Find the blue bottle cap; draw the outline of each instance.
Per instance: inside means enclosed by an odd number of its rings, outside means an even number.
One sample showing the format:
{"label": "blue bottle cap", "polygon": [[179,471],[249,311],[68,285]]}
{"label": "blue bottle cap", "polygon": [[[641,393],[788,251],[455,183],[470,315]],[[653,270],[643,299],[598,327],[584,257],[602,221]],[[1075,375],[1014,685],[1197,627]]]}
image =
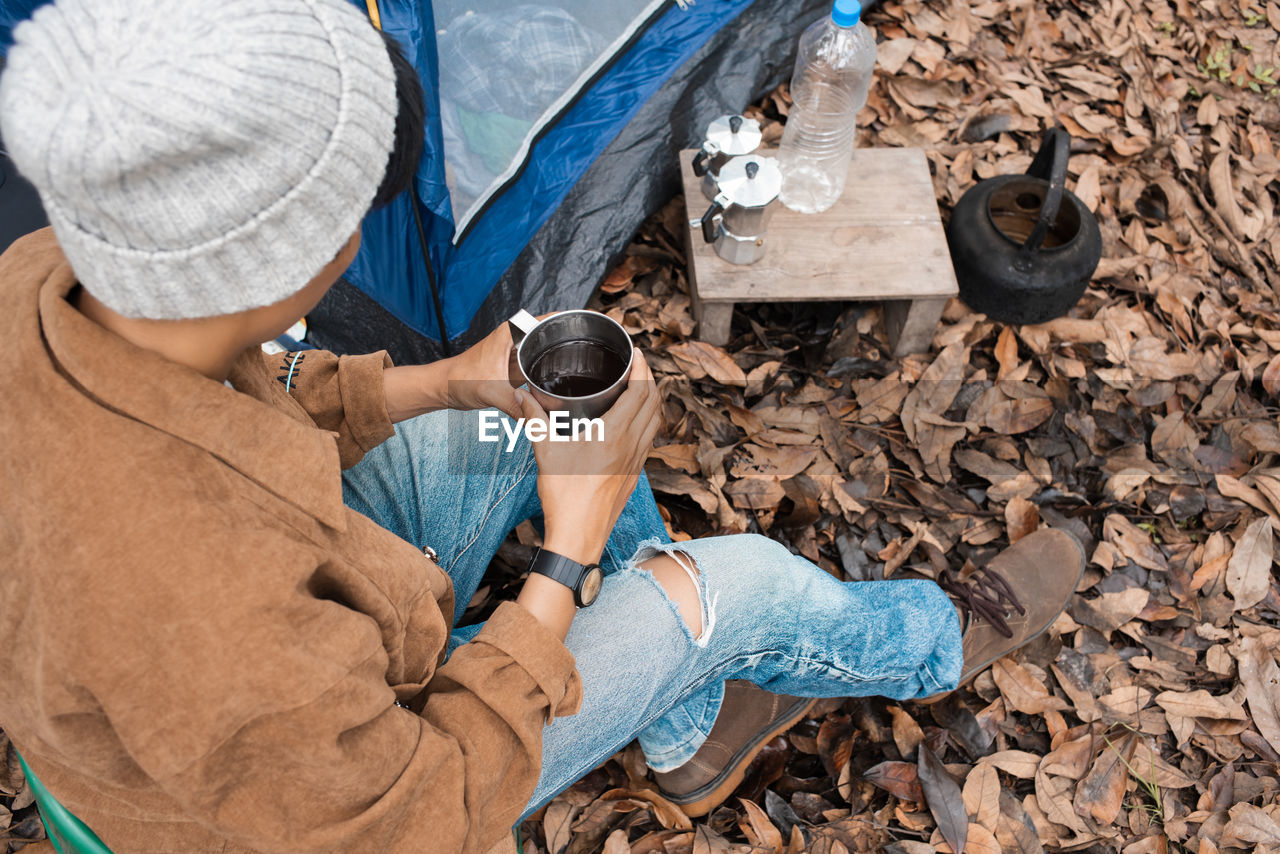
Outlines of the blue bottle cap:
{"label": "blue bottle cap", "polygon": [[831,14],[832,21],[838,26],[845,28],[856,26],[859,22],[863,5],[857,0],[835,0]]}

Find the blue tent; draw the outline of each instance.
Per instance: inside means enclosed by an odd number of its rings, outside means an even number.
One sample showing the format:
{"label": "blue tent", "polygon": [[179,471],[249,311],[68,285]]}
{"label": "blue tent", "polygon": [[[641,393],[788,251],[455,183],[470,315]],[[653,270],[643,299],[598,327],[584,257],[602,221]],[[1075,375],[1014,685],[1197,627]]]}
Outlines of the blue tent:
{"label": "blue tent", "polygon": [[[539,311],[583,305],[647,213],[678,192],[675,151],[696,144],[713,117],[736,110],[788,75],[797,34],[826,4],[810,0],[556,0],[519,4],[498,0],[352,0],[399,40],[423,80],[428,110],[426,138],[415,189],[365,219],[362,248],[350,270],[312,316],[312,336],[323,346],[352,351],[388,346],[397,360],[425,360],[476,341],[520,306]],[[42,0],[0,0],[0,43],[7,45],[11,28]]]}
{"label": "blue tent", "polygon": [[365,246],[353,267],[312,316],[312,338],[331,349],[357,351],[386,346],[397,361],[423,361],[470,344],[522,306],[536,312],[583,306],[647,215],[680,191],[676,151],[698,144],[711,119],[740,109],[790,74],[798,33],[829,5],[829,0],[548,0],[539,5],[515,5],[497,0],[435,0],[430,6],[407,0],[379,0],[383,26],[411,50],[426,86],[430,125],[418,182],[419,218],[409,195],[365,221]]}

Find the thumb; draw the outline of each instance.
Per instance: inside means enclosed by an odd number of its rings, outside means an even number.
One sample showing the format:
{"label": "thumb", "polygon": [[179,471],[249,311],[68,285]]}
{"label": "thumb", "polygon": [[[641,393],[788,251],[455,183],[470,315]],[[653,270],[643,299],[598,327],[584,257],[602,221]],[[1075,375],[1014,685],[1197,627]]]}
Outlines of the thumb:
{"label": "thumb", "polygon": [[521,392],[504,383],[499,382],[494,384],[497,388],[495,395],[496,399],[490,403],[505,414],[514,419],[520,418],[523,414],[520,401]]}
{"label": "thumb", "polygon": [[519,417],[523,416],[526,420],[535,419],[546,420],[546,413],[531,393],[526,389],[517,389],[513,391],[519,408]]}

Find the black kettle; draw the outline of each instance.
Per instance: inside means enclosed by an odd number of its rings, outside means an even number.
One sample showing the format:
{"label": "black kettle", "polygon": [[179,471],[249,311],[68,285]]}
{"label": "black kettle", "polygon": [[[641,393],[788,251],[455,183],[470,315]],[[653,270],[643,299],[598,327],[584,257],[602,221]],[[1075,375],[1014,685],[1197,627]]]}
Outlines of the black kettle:
{"label": "black kettle", "polygon": [[1102,241],[1097,219],[1079,198],[1065,188],[1070,136],[1064,129],[1050,129],[1025,175],[1003,175],[983,180],[967,191],[955,206],[946,232],[961,298],[969,307],[1009,324],[1035,324],[1066,314],[1082,295],[1101,258]]}

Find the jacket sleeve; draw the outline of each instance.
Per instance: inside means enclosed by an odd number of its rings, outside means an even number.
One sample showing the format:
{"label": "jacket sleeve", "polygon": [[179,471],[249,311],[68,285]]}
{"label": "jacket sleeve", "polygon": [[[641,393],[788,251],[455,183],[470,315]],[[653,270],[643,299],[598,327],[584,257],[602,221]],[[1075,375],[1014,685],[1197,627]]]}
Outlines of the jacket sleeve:
{"label": "jacket sleeve", "polygon": [[570,652],[520,605],[504,602],[474,640],[458,648],[429,685],[421,715],[393,704],[394,697],[379,673],[382,662],[376,654],[335,683],[293,707],[282,707],[253,717],[208,755],[160,782],[197,821],[257,851],[422,852],[484,854],[511,829],[534,791],[541,768],[542,727],[552,716],[575,713],[581,701],[581,686]]}
{"label": "jacket sleeve", "polygon": [[393,365],[386,351],[360,356],[340,356],[320,349],[276,354],[263,354],[268,370],[283,390],[299,404],[320,428],[337,433],[341,464],[344,469],[353,466],[370,450],[395,433],[387,411],[382,372]]}
{"label": "jacket sleeve", "polygon": [[[87,689],[102,707],[128,757],[192,819],[235,844],[263,852],[485,852],[511,829],[536,786],[541,767],[543,728],[552,717],[576,713],[583,695],[573,656],[559,639],[516,602],[503,603],[471,642],[456,649],[447,662],[408,685],[390,677],[391,650],[403,641],[404,624],[436,609],[426,584],[418,596],[390,598],[371,580],[269,524],[239,528],[235,537],[207,536],[169,524],[150,528],[154,536],[184,539],[183,560],[173,559],[109,609],[121,622],[100,621],[80,637],[82,657],[107,648]],[[411,710],[395,704],[421,687]],[[215,560],[227,566],[223,572],[202,571]],[[437,613],[440,638],[448,637],[443,615]]]}

